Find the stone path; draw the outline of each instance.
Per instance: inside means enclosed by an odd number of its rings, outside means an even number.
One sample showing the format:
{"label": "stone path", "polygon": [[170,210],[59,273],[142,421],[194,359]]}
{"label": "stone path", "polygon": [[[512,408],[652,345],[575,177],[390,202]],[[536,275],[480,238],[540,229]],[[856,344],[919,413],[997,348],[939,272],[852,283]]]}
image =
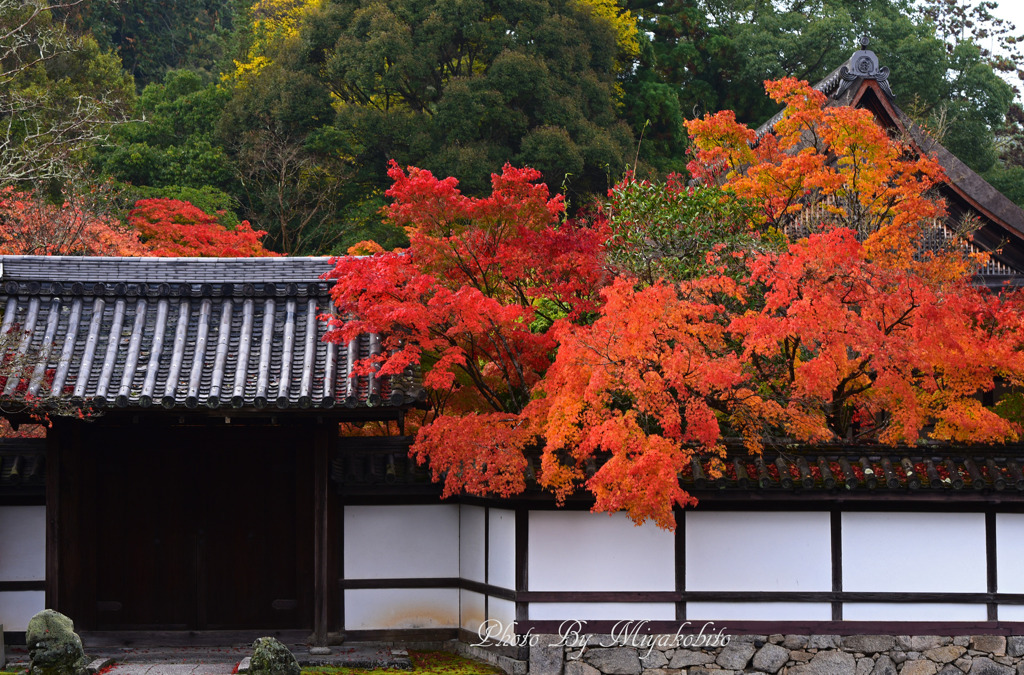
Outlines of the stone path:
{"label": "stone path", "polygon": [[[87,652],[94,668],[99,669],[112,660],[113,666],[102,671],[106,675],[231,675],[239,663],[252,654],[251,645],[215,648],[199,647],[151,648],[91,648],[87,646]],[[412,670],[407,651],[396,646],[369,643],[363,644],[354,643],[332,647],[330,655],[311,655],[307,646],[288,645],[302,666],[329,665],[365,668],[390,668],[400,670]],[[23,647],[13,653],[8,649],[8,670],[23,670],[28,659]]]}

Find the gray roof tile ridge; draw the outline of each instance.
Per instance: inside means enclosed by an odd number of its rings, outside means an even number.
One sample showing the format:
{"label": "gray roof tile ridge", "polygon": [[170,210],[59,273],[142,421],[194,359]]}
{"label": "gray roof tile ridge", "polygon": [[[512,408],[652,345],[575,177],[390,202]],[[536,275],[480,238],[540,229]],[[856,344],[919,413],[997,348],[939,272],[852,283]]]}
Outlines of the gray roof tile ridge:
{"label": "gray roof tile ridge", "polygon": [[314,281],[330,270],[332,256],[238,258],[204,258],[54,256],[0,255],[4,279],[22,280],[97,281],[170,281],[191,282],[236,281]]}

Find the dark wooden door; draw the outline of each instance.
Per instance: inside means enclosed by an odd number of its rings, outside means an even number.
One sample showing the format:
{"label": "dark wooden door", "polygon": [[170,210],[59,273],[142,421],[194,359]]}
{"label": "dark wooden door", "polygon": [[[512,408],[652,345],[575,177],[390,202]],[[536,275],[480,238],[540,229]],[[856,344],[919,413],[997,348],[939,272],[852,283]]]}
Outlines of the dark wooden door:
{"label": "dark wooden door", "polygon": [[95,630],[158,629],[283,629],[312,627],[312,452],[303,439],[274,428],[226,429],[173,428],[149,437],[143,444],[130,428],[118,434],[120,441],[86,450],[96,458],[95,526]]}

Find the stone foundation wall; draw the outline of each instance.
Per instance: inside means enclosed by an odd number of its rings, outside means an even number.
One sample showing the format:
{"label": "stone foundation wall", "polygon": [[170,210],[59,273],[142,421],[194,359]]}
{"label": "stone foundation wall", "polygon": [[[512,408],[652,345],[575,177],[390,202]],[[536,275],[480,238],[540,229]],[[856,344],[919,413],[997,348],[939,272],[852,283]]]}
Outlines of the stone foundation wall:
{"label": "stone foundation wall", "polygon": [[590,636],[585,647],[565,643],[558,635],[535,636],[530,646],[529,675],[737,675],[742,672],[751,675],[1024,675],[1024,636],[973,636],[813,635],[738,635],[722,638],[718,645],[677,647],[669,635],[659,644],[643,643],[644,635],[628,641],[616,636]]}

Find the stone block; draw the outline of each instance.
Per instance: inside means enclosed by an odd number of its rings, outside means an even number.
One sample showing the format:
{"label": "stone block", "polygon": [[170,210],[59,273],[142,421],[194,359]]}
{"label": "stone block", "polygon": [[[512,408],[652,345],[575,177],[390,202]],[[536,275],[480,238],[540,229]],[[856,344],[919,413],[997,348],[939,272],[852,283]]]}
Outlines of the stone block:
{"label": "stone block", "polygon": [[888,656],[883,654],[876,659],[871,675],[896,675],[897,671],[896,666],[892,659]]}
{"label": "stone block", "polygon": [[1007,640],[1006,652],[1008,656],[1015,657],[1024,656],[1024,636],[1010,636]]}
{"label": "stone block", "polygon": [[669,661],[663,652],[655,650],[643,650],[639,651],[641,664],[644,669],[660,669],[667,665]]}
{"label": "stone block", "polygon": [[29,648],[30,664],[27,675],[84,675],[86,671],[87,661],[80,637],[75,633],[72,619],[52,609],[44,609],[36,614],[29,620],[26,632],[26,642]]}
{"label": "stone block", "polygon": [[1012,667],[996,663],[992,660],[986,657],[977,657],[973,659],[968,675],[1015,675],[1015,671]]}
{"label": "stone block", "polygon": [[529,653],[529,674],[534,675],[563,675],[564,649],[561,645],[553,645],[541,639],[539,644],[530,646]]}
{"label": "stone block", "polygon": [[776,673],[790,658],[790,654],[789,650],[774,644],[770,643],[765,645],[754,655],[753,662],[754,668],[769,673]]}
{"label": "stone block", "polygon": [[696,667],[689,670],[689,675],[735,675],[734,671],[719,669],[712,669],[700,667]]}
{"label": "stone block", "polygon": [[685,668],[697,665],[704,665],[715,661],[715,655],[703,651],[680,649],[674,653],[669,664],[669,668]]}
{"label": "stone block", "polygon": [[755,652],[755,648],[753,644],[749,642],[744,643],[731,643],[723,649],[716,659],[716,663],[723,668],[733,670],[744,670]]}
{"label": "stone block", "polygon": [[922,652],[942,646],[950,644],[953,640],[949,637],[937,636],[897,636],[896,641],[896,646],[905,651],[913,651]]}
{"label": "stone block", "polygon": [[820,651],[808,663],[795,666],[789,669],[788,675],[856,675],[856,660],[851,654],[839,651]]}
{"label": "stone block", "polygon": [[939,675],[963,675],[963,671],[962,671],[953,664],[950,663],[943,666],[939,671]]}
{"label": "stone block", "polygon": [[843,649],[849,652],[860,652],[866,654],[874,654],[892,649],[895,645],[895,637],[886,635],[854,635],[842,638],[842,645]]}
{"label": "stone block", "polygon": [[1001,656],[1006,654],[1007,641],[1005,636],[972,636],[970,643],[970,648],[982,652],[986,652],[994,655]]}
{"label": "stone block", "polygon": [[857,659],[856,675],[870,675],[874,667],[874,658],[867,656]]}
{"label": "stone block", "polygon": [[796,662],[800,663],[804,663],[810,661],[814,655],[809,652],[801,650],[797,650],[790,653],[790,659]]}
{"label": "stone block", "polygon": [[900,675],[935,675],[938,669],[933,661],[926,659],[917,659],[915,660],[909,660],[905,662],[900,670]]}
{"label": "stone block", "polygon": [[565,663],[564,671],[564,675],[600,675],[600,671],[593,667],[585,663],[578,661],[570,661]]}
{"label": "stone block", "polygon": [[809,637],[805,635],[786,635],[782,642],[782,646],[788,649],[803,649],[807,647]]}
{"label": "stone block", "polygon": [[834,649],[840,647],[841,638],[837,635],[813,635],[809,637],[807,648],[814,649]]}
{"label": "stone block", "polygon": [[947,646],[938,647],[927,650],[923,653],[924,657],[940,664],[950,663],[961,657],[966,652],[965,648],[953,645],[945,645]]}
{"label": "stone block", "polygon": [[[92,661],[87,665],[86,669],[89,673],[93,674],[114,663],[114,658],[99,658]],[[2,639],[2,631],[0,631],[0,639]],[[2,667],[2,659],[0,659],[0,667]]]}
{"label": "stone block", "polygon": [[237,673],[241,674],[249,672],[251,664],[251,657],[245,656],[239,663],[237,667]]}
{"label": "stone block", "polygon": [[[642,669],[639,657],[635,648],[625,647],[615,647],[613,648],[596,648],[588,650],[583,657],[586,662],[606,675],[640,675]],[[532,666],[530,674],[533,675]]]}

